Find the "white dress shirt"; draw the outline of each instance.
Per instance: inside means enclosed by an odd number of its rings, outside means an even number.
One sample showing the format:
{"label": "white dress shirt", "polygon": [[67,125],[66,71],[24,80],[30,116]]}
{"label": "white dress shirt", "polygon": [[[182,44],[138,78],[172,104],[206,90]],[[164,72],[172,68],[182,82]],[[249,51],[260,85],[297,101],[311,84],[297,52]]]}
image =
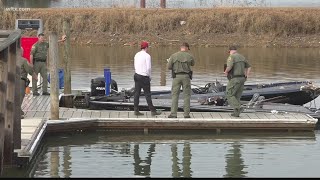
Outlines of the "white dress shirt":
{"label": "white dress shirt", "polygon": [[135,73],[136,73],[143,76],[149,76],[151,79],[151,56],[144,50],[140,50],[134,57],[134,63]]}

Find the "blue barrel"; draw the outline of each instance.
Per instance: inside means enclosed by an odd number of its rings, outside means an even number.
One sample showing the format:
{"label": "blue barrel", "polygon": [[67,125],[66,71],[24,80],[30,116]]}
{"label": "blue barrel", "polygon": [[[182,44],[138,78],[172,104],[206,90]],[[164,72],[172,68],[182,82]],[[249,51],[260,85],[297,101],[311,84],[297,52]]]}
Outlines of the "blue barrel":
{"label": "blue barrel", "polygon": [[106,96],[110,95],[110,91],[111,77],[111,73],[109,68],[105,68],[107,69],[104,69],[105,86],[105,94]]}
{"label": "blue barrel", "polygon": [[[59,89],[65,88],[64,87],[64,70],[62,69],[58,69],[59,81]],[[48,75],[48,81],[50,84],[50,72]]]}

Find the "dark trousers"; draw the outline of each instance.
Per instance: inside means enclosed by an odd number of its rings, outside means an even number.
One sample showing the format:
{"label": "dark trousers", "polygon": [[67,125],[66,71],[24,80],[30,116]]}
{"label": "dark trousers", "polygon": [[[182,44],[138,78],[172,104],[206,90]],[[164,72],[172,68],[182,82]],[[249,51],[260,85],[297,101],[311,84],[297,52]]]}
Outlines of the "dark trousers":
{"label": "dark trousers", "polygon": [[147,76],[143,76],[136,73],[134,75],[135,86],[134,99],[134,111],[139,111],[139,100],[141,92],[141,89],[143,89],[144,93],[148,106],[150,110],[150,111],[155,112],[156,110],[154,106],[153,105],[151,97],[150,82],[150,78]]}

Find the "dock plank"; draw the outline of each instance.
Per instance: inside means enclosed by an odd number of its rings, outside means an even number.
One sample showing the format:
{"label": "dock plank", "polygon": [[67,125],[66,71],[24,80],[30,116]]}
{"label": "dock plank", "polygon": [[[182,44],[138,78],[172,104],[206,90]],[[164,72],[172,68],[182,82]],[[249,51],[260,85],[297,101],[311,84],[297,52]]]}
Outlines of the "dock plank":
{"label": "dock plank", "polygon": [[[254,113],[248,113],[246,114],[244,115],[246,115],[250,118],[248,119],[262,119],[260,118]],[[241,115],[242,117],[244,114],[243,112]]]}
{"label": "dock plank", "polygon": [[230,113],[219,113],[222,119],[231,119],[234,117],[231,117]]}
{"label": "dock plank", "polygon": [[101,118],[109,118],[110,116],[110,112],[108,111],[101,111]]}
{"label": "dock plank", "polygon": [[121,112],[115,111],[111,111],[110,114],[109,118],[119,118],[119,113]]}
{"label": "dock plank", "polygon": [[[198,112],[193,112],[189,113],[192,114],[189,116],[195,118],[199,119],[203,119],[203,115],[202,114],[204,113]],[[182,116],[183,118],[183,113]],[[193,116],[191,116],[191,115],[192,115]]]}
{"label": "dock plank", "polygon": [[222,118],[220,114],[221,113],[215,112],[210,112],[211,117],[214,119],[222,119]]}
{"label": "dock plank", "polygon": [[91,118],[91,116],[92,112],[90,111],[83,111],[82,116],[80,117],[87,118]]}
{"label": "dock plank", "polygon": [[129,112],[126,111],[122,113],[119,113],[119,118],[129,118]]}
{"label": "dock plank", "polygon": [[43,118],[45,114],[45,111],[36,111],[34,115],[34,117],[39,117]]}
{"label": "dock plank", "polygon": [[64,118],[72,118],[73,116],[74,111],[61,111],[63,112],[62,114],[60,110],[61,117]]}
{"label": "dock plank", "polygon": [[97,111],[93,111],[91,115],[91,118],[100,118],[101,116],[101,112]]}
{"label": "dock plank", "polygon": [[73,118],[81,118],[82,116],[82,111],[75,111],[73,114]]}

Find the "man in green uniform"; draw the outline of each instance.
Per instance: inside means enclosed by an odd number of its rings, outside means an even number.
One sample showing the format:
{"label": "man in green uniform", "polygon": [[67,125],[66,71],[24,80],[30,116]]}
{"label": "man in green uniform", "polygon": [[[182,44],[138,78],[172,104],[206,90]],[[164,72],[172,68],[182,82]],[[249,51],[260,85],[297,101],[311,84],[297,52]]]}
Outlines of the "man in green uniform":
{"label": "man in green uniform", "polygon": [[195,62],[193,56],[188,53],[190,49],[188,43],[183,43],[180,48],[180,51],[173,54],[170,57],[167,65],[168,69],[172,71],[172,77],[173,77],[171,93],[172,97],[172,99],[171,114],[167,117],[170,118],[177,118],[178,103],[181,85],[183,89],[184,101],[184,118],[190,118],[190,107],[191,87],[192,71],[191,66],[194,66]]}
{"label": "man in green uniform", "polygon": [[235,46],[231,46],[229,49],[229,54],[230,54],[227,60],[227,64],[226,68],[224,72],[227,76],[229,81],[228,82],[226,92],[226,96],[229,104],[233,107],[234,111],[231,115],[231,116],[238,117],[243,110],[243,106],[242,108],[241,105],[240,99],[244,88],[244,84],[250,72],[251,68],[250,64],[247,61],[245,57],[237,52],[237,48]]}
{"label": "man in green uniform", "polygon": [[[38,41],[32,46],[30,56],[30,60],[34,67],[34,72],[38,75],[39,72],[40,74],[43,79],[43,83],[42,87],[43,95],[50,95],[47,90],[48,86],[47,75],[47,62],[48,64],[47,58],[49,43],[45,42],[45,38],[43,33],[38,34]],[[33,78],[32,79],[32,91],[34,96],[38,96],[40,95],[37,91],[37,80]],[[61,40],[58,40],[58,42],[63,42],[66,40],[66,36],[64,35]]]}
{"label": "man in green uniform", "polygon": [[[20,108],[21,106],[25,96],[26,87],[28,87],[30,82],[27,76],[29,73],[33,78],[37,79],[37,75],[34,73],[33,69],[33,65],[28,63],[27,59],[26,59],[22,57],[23,53],[23,49],[21,47],[21,57],[20,57],[18,62],[20,67],[21,78],[20,83]],[[24,113],[21,107],[21,119],[25,118],[24,117]]]}

